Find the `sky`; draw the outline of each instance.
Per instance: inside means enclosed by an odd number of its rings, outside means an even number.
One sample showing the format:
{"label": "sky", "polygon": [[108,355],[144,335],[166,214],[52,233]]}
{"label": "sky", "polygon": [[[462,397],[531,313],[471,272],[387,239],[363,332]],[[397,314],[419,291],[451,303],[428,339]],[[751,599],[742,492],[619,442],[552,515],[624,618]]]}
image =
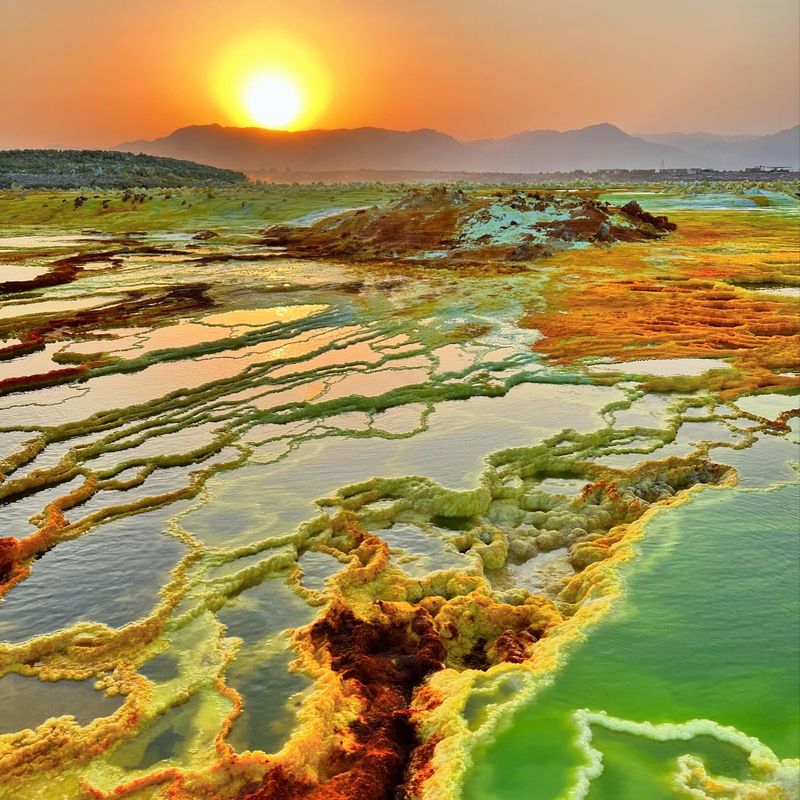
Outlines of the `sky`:
{"label": "sky", "polygon": [[800,3],[796,0],[670,0],[658,3],[626,0],[231,0],[0,0],[0,147],[107,147],[127,140],[156,138],[189,124],[257,124],[247,99],[264,68],[280,71],[298,86],[302,112],[288,127],[338,128],[370,125],[404,130],[431,127],[464,139],[502,136],[537,128],[564,130],[607,121],[635,134],[673,131],[764,134],[794,126],[800,119]]}

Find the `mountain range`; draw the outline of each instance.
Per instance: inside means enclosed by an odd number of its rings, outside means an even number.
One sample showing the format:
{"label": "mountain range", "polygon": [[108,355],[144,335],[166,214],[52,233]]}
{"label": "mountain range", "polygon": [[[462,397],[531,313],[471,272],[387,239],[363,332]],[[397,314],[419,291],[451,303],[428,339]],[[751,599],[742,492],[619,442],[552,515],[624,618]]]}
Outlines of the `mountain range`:
{"label": "mountain range", "polygon": [[185,159],[225,168],[253,172],[267,170],[315,171],[352,170],[437,170],[527,173],[621,168],[626,169],[690,168],[741,169],[757,165],[800,169],[800,125],[766,136],[721,136],[710,134],[673,134],[632,135],[611,124],[605,123],[567,131],[541,130],[526,131],[503,138],[462,141],[433,129],[399,131],[370,127],[289,132],[254,128],[224,127],[217,124],[186,126],[155,140],[126,142],[112,149]]}

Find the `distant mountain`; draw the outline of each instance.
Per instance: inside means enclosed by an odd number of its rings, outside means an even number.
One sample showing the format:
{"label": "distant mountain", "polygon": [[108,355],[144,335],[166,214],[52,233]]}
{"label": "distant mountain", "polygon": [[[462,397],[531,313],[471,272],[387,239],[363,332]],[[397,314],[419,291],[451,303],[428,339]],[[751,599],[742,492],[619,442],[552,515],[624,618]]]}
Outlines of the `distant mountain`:
{"label": "distant mountain", "polygon": [[283,169],[315,171],[337,169],[423,169],[454,168],[463,158],[463,145],[448,135],[428,129],[406,132],[367,127],[363,128],[290,132],[251,128],[222,127],[218,124],[180,128],[168,136],[152,141],[126,142],[113,149],[190,159],[223,167],[253,171],[261,169]]}
{"label": "distant mountain", "polygon": [[117,146],[117,150],[186,159],[251,172],[266,170],[316,171],[355,170],[445,170],[456,171],[545,172],[617,168],[640,169],[695,167],[742,168],[759,164],[800,168],[800,126],[764,137],[718,137],[708,134],[668,134],[648,137],[631,135],[608,123],[567,131],[538,130],[519,133],[505,138],[462,141],[429,128],[405,132],[368,127],[364,128],[289,132],[215,125],[188,126],[156,140],[127,142]]}
{"label": "distant mountain", "polygon": [[745,161],[751,164],[770,166],[788,166],[796,169],[800,169],[800,124],[791,128],[738,145],[736,154],[740,161]]}
{"label": "distant mountain", "polygon": [[725,135],[697,133],[642,134],[638,137],[653,143],[668,145],[677,148],[694,157],[694,165],[708,166],[720,169],[733,169],[759,165],[800,169],[800,125],[770,135],[764,136],[742,135]]}
{"label": "distant mountain", "polygon": [[0,151],[0,187],[7,188],[14,185],[24,188],[70,188],[93,187],[113,188],[172,187],[239,184],[248,180],[244,174],[188,161],[119,152],[92,150],[61,150],[40,149],[36,150],[12,150]]}
{"label": "distant mountain", "polygon": [[474,165],[480,170],[499,170],[513,172],[542,172],[603,169],[609,168],[650,169],[661,167],[662,162],[669,167],[689,167],[687,155],[680,150],[670,146],[652,143],[626,133],[615,126],[606,123],[563,132],[548,130],[527,131],[501,139],[484,140],[468,143]]}
{"label": "distant mountain", "polygon": [[647,141],[676,147],[690,153],[702,150],[710,146],[715,146],[721,143],[725,144],[745,142],[760,138],[756,135],[741,134],[737,135],[714,134],[702,132],[685,133],[681,132],[672,132],[670,133],[653,134],[641,133],[633,134]]}

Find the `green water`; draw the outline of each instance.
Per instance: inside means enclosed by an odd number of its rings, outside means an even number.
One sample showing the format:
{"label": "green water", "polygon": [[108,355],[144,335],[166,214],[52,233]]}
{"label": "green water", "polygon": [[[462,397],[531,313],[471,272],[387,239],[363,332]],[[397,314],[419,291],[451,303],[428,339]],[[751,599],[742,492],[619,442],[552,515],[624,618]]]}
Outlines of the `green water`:
{"label": "green water", "polygon": [[[549,685],[502,724],[493,742],[473,753],[476,765],[465,779],[464,800],[548,799],[561,797],[575,781],[575,770],[586,761],[575,741],[578,731],[572,713],[583,708],[636,722],[683,723],[693,719],[708,719],[758,738],[783,759],[800,754],[800,634],[796,623],[800,609],[800,494],[795,484],[769,491],[705,490],[688,503],[657,516],[648,526],[638,557],[624,567],[625,596],[570,654],[568,662]],[[742,778],[746,765],[744,752],[705,736],[682,742],[662,742],[594,727],[592,745],[604,755],[605,772],[590,785],[589,800],[657,800],[679,796],[669,778],[677,756],[689,752],[701,758],[712,773]]]}

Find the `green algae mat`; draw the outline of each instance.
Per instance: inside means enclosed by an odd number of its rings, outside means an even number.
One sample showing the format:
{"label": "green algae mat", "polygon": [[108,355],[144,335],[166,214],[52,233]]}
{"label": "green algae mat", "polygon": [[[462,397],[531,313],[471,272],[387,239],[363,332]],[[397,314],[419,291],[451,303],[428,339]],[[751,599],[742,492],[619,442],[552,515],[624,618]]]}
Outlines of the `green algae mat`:
{"label": "green algae mat", "polygon": [[100,193],[8,191],[0,195],[0,798],[43,800],[519,800],[797,799],[800,770],[800,273],[800,204],[794,184],[630,187],[545,187],[255,186]]}

